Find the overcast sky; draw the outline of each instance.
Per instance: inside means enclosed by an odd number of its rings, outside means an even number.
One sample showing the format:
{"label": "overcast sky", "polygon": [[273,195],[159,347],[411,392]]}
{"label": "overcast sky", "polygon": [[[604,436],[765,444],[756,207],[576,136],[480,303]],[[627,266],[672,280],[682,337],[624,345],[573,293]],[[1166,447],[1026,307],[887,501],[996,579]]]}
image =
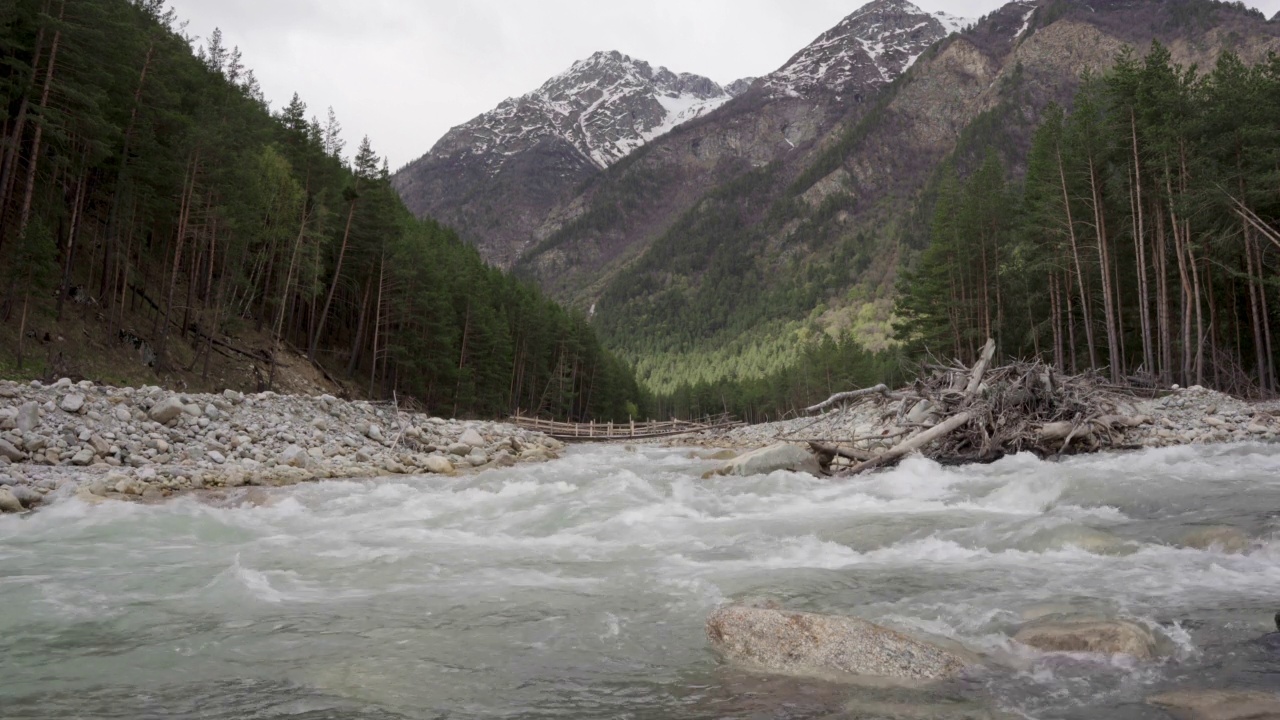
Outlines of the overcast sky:
{"label": "overcast sky", "polygon": [[[790,56],[865,2],[861,0],[455,0],[170,0],[192,36],[203,38],[218,26],[228,45],[238,45],[276,110],[298,91],[312,113],[322,118],[330,105],[336,110],[350,150],[367,133],[378,153],[389,158],[393,170],[425,153],[449,129],[495,106],[505,98],[522,95],[596,50],[616,50],[675,71],[701,74],[723,84],[742,77],[763,75],[780,67]],[[1004,0],[916,0],[922,9],[975,18],[1000,6]],[[1280,0],[1246,0],[1272,17],[1280,8]]]}

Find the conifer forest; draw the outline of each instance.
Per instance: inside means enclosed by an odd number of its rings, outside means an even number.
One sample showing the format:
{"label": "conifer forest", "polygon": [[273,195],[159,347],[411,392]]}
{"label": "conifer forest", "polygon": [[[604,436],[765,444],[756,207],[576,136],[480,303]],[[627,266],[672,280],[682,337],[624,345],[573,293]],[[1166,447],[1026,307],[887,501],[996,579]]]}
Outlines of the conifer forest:
{"label": "conifer forest", "polygon": [[239,50],[225,45],[218,31],[198,44],[162,0],[16,0],[0,4],[0,199],[0,327],[5,328],[7,373],[42,362],[40,341],[46,327],[76,313],[94,321],[102,336],[141,348],[159,379],[178,368],[208,376],[211,357],[236,347],[235,336],[251,333],[264,340],[258,390],[274,387],[277,353],[288,346],[354,391],[374,399],[412,399],[441,414],[499,417],[517,409],[560,417],[622,420],[637,412],[640,395],[631,371],[603,348],[584,318],[549,301],[535,289],[489,267],[447,227],[411,217],[390,185],[388,167],[368,138],[351,143],[333,111],[317,113],[296,95],[274,114]]}
{"label": "conifer forest", "polygon": [[910,353],[973,359],[988,337],[996,337],[1003,355],[1040,358],[1069,373],[1097,370],[1115,381],[1134,380],[1151,385],[1200,385],[1247,397],[1272,396],[1276,391],[1277,260],[1280,238],[1275,218],[1280,217],[1280,57],[1252,67],[1227,51],[1212,69],[1187,68],[1172,63],[1167,49],[1156,43],[1142,55],[1127,49],[1108,72],[1084,79],[1070,110],[1051,105],[1036,131],[1023,181],[1011,180],[994,148],[978,169],[963,179],[946,172],[936,203],[927,247],[900,280],[898,333]]}

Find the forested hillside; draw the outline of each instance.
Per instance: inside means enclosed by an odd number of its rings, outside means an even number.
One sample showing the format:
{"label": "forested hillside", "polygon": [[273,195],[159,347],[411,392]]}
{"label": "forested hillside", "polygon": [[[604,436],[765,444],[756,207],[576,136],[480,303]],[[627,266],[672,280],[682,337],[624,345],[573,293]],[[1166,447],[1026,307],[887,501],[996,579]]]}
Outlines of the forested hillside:
{"label": "forested hillside", "polygon": [[899,304],[902,337],[915,350],[972,359],[986,337],[996,337],[1004,354],[1040,357],[1067,371],[1099,368],[1117,380],[1135,375],[1151,383],[1202,384],[1249,397],[1276,393],[1277,252],[1280,248],[1280,56],[1250,67],[1229,51],[1203,72],[1173,63],[1168,50],[1157,42],[1143,57],[1127,49],[1104,75],[1086,77],[1068,112],[1051,106],[1035,134],[1024,183],[1013,186],[993,151],[978,171],[961,181],[949,170],[934,211],[929,246],[903,281]]}
{"label": "forested hillside", "polygon": [[92,364],[90,355],[129,351],[162,382],[212,384],[210,364],[251,364],[259,390],[274,387],[278,359],[291,347],[350,389],[373,397],[412,396],[441,414],[501,415],[515,408],[563,417],[626,419],[640,399],[631,371],[603,350],[586,322],[486,264],[445,226],[412,218],[390,186],[387,168],[366,137],[350,157],[333,111],[320,123],[297,96],[274,116],[238,50],[226,47],[216,30],[199,50],[162,0],[18,0],[0,5],[0,295],[3,374],[29,377]]}
{"label": "forested hillside", "polygon": [[[709,189],[640,255],[597,285],[584,285],[596,302],[596,322],[607,344],[635,363],[642,381],[667,393],[738,378],[749,384],[790,372],[814,340],[853,333],[869,350],[888,349],[899,339],[893,329],[899,271],[929,245],[931,218],[951,175],[973,176],[993,151],[1004,178],[1019,182],[1025,176],[1034,133],[1052,106],[1069,107],[1085,73],[1098,75],[1114,65],[1123,46],[1145,48],[1159,39],[1175,64],[1211,68],[1226,49],[1248,64],[1265,63],[1268,53],[1280,48],[1280,33],[1258,12],[1236,4],[1197,0],[1092,4],[1071,0],[1047,0],[1033,4],[1012,3],[929,49],[910,68],[799,160],[769,164]],[[987,273],[1017,272],[987,256]],[[678,131],[646,151],[650,156],[681,137]],[[1010,354],[1035,347],[1031,340],[1019,347],[1004,346]],[[1101,313],[1105,299],[1099,294],[1089,305]],[[955,272],[973,270],[958,259]],[[1122,320],[1137,327],[1137,316]]]}

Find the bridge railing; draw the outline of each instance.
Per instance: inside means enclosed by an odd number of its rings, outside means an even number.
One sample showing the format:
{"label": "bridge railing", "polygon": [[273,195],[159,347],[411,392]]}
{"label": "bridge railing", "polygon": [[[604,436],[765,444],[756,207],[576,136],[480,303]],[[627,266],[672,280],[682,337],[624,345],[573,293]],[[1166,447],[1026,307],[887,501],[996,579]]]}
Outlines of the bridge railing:
{"label": "bridge railing", "polygon": [[676,420],[635,422],[634,420],[624,423],[605,422],[571,423],[523,416],[518,412],[509,421],[520,427],[541,432],[560,439],[602,440],[617,439],[639,439],[675,435],[731,427],[741,423],[728,414],[705,418],[696,422]]}

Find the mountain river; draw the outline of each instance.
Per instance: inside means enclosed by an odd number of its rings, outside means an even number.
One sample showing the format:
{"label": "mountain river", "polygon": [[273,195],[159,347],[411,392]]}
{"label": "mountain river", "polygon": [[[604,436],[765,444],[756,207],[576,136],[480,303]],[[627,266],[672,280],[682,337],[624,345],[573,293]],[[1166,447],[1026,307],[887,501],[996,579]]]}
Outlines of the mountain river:
{"label": "mountain river", "polygon": [[[192,495],[159,505],[64,501],[28,516],[0,518],[0,718],[15,719],[122,718],[137,719],[702,718],[840,718],[893,717],[1166,718],[1143,699],[1176,688],[1280,689],[1280,646],[1263,641],[1280,606],[1280,445],[1173,448],[1044,462],[1020,455],[986,467],[945,468],[918,458],[872,477],[832,480],[787,473],[747,478],[700,478],[718,464],[668,448],[580,447],[558,461],[451,479],[438,476],[320,483],[273,491],[267,504],[224,507]],[[718,604],[767,597],[790,609],[860,616],[892,627],[956,639],[989,659],[987,668],[956,681],[921,689],[755,675],[721,662],[706,643],[703,620]],[[1065,610],[1128,617],[1150,625],[1167,641],[1167,657],[1155,663],[1036,652],[1009,641],[1026,617]],[[1208,525],[1234,525],[1254,540],[1243,554],[1179,547],[1186,533]]]}

